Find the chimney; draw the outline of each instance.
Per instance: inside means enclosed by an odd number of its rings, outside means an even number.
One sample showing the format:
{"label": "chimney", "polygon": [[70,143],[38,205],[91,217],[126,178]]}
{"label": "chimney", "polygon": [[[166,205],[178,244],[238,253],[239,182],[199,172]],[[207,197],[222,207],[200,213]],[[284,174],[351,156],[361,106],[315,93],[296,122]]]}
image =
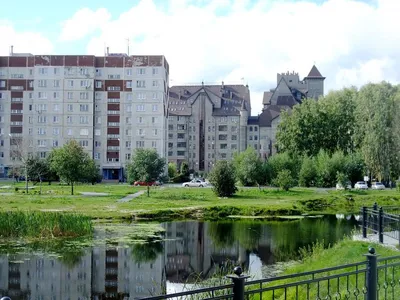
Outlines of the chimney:
{"label": "chimney", "polygon": [[181,90],[179,90],[178,95],[179,99],[181,99]]}
{"label": "chimney", "polygon": [[107,47],[106,50],[106,55],[109,56],[109,47]]}
{"label": "chimney", "polygon": [[224,81],[222,81],[222,85],[221,88],[224,89]]}
{"label": "chimney", "polygon": [[11,45],[10,48],[10,56],[13,56],[13,45]]}

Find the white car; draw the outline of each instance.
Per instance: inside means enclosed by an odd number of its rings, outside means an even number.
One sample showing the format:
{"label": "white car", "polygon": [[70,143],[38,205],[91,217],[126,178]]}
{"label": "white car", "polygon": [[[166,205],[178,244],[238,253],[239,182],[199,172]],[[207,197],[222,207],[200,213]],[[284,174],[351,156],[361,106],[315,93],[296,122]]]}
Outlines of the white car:
{"label": "white car", "polygon": [[385,186],[380,182],[376,182],[372,183],[372,184],[371,188],[377,190],[384,190],[385,188]]}
{"label": "white car", "polygon": [[207,183],[198,179],[194,179],[189,182],[186,182],[181,185],[184,187],[204,187],[208,184]]}
{"label": "white car", "polygon": [[367,186],[366,182],[362,181],[358,181],[354,186],[354,188],[360,190],[364,190],[368,189],[368,184]]}

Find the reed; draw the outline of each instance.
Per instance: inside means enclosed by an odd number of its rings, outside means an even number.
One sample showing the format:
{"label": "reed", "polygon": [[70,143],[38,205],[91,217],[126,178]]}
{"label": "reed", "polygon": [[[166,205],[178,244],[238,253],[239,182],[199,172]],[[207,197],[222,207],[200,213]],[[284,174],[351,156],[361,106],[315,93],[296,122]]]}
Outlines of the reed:
{"label": "reed", "polygon": [[6,238],[11,237],[51,238],[54,237],[74,237],[87,235],[93,232],[92,220],[86,216],[75,214],[68,214],[56,212],[24,211],[10,211],[8,212],[0,212],[0,237]]}

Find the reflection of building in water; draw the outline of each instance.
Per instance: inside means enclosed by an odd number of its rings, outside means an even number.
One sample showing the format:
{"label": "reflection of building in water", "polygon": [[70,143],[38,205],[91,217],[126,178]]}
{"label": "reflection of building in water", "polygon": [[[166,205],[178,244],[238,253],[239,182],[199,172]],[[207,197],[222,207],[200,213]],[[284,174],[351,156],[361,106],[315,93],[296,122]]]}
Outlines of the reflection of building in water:
{"label": "reflection of building in water", "polygon": [[207,278],[213,275],[217,271],[219,267],[224,267],[227,261],[234,263],[240,263],[246,265],[248,262],[248,254],[244,248],[236,241],[230,246],[220,248],[214,245],[208,234],[209,227],[209,223],[195,222],[174,222],[164,224],[167,238],[171,240],[165,242],[166,268],[165,266],[167,280],[178,283],[185,282],[189,282],[199,276],[202,278]]}

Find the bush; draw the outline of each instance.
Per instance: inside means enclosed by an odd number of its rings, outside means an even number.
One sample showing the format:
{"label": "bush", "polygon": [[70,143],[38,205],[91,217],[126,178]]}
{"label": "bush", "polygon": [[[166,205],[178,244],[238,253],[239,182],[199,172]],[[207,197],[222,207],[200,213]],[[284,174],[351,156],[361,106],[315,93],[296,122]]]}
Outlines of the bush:
{"label": "bush", "polygon": [[299,185],[304,187],[308,187],[313,186],[316,184],[317,176],[317,168],[316,168],[314,159],[313,159],[309,157],[305,156],[302,162],[301,168],[299,174]]}
{"label": "bush", "polygon": [[300,167],[300,162],[298,158],[290,156],[288,153],[278,153],[269,158],[268,163],[271,176],[271,179],[274,180],[277,176],[280,171],[285,170],[289,170],[292,178],[298,178],[299,171]]}
{"label": "bush", "polygon": [[285,191],[287,191],[292,187],[294,186],[294,181],[290,171],[286,169],[281,171],[277,174],[277,176],[273,181],[275,186],[277,186]]}
{"label": "bush", "polygon": [[223,161],[218,161],[212,170],[209,175],[209,181],[213,186],[212,188],[215,194],[220,197],[229,197],[236,193],[237,189],[235,183],[236,181],[234,168],[231,162]]}

